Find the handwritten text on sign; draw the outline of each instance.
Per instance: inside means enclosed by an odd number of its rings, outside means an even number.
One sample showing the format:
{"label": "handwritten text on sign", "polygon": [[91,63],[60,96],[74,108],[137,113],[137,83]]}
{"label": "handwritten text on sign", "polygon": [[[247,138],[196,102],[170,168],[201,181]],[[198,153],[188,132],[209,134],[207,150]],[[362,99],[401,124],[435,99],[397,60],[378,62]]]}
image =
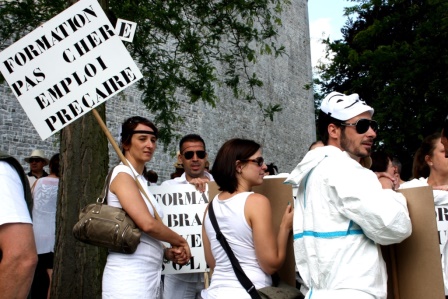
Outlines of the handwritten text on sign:
{"label": "handwritten text on sign", "polygon": [[207,270],[202,241],[202,224],[205,210],[209,201],[208,196],[208,192],[202,193],[197,191],[193,185],[187,184],[179,185],[155,186],[150,186],[149,189],[163,210],[165,215],[163,221],[168,227],[186,239],[190,247],[191,251],[193,257],[189,265],[182,266],[172,263],[164,264],[163,274],[172,274],[189,273],[206,272]]}
{"label": "handwritten text on sign", "polygon": [[0,53],[0,70],[43,140],[50,136],[120,91],[142,78],[142,75],[110,23],[101,7],[96,0],[82,0],[73,5]]}

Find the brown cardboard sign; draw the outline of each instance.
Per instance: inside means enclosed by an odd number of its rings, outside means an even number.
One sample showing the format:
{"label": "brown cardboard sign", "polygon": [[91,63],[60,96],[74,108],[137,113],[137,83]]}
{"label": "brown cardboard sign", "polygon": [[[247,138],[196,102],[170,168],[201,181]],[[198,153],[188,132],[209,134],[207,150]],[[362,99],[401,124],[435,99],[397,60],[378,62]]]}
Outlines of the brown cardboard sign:
{"label": "brown cardboard sign", "polygon": [[[262,194],[270,200],[273,214],[273,223],[276,234],[277,233],[284,213],[288,203],[293,204],[292,185],[283,184],[286,178],[270,178],[264,180],[262,185],[253,188],[254,192]],[[282,267],[278,272],[282,280],[295,287],[295,262],[293,248],[293,243],[292,232],[288,241],[288,242],[285,262]],[[219,193],[218,187],[214,181],[209,183],[209,198],[212,199]]]}
{"label": "brown cardboard sign", "polygon": [[383,253],[389,250],[390,256],[384,256],[388,267],[389,278],[388,299],[423,299],[421,298],[441,299],[445,299],[438,235],[436,220],[434,216],[434,201],[432,187],[419,187],[399,190],[406,198],[410,216],[412,223],[412,232],[411,236],[402,242],[391,246],[387,246]]}

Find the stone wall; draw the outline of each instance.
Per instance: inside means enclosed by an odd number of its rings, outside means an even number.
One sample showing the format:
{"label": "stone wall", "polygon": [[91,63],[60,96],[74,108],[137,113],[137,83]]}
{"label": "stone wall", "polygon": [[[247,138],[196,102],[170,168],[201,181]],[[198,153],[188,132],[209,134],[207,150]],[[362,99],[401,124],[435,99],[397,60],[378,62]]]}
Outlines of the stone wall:
{"label": "stone wall", "polygon": [[[281,103],[283,111],[275,115],[274,122],[264,118],[257,105],[247,103],[234,99],[230,90],[218,89],[219,102],[215,109],[203,103],[188,104],[179,96],[181,103],[180,114],[186,116],[186,121],[181,127],[177,128],[180,135],[196,133],[204,138],[211,163],[219,147],[227,140],[234,137],[249,138],[263,144],[263,155],[268,163],[273,162],[278,166],[280,172],[290,172],[302,158],[310,145],[316,139],[312,89],[306,88],[312,81],[307,0],[293,0],[282,16],[283,25],[279,32],[279,43],[285,45],[286,54],[276,59],[270,56],[261,58],[255,69],[265,85],[257,91],[257,98],[266,103]],[[4,83],[0,88],[0,127],[1,137],[0,150],[5,151],[17,157],[27,171],[28,167],[23,159],[30,154],[33,149],[43,149],[48,157],[57,152],[59,147],[59,133],[42,141],[8,86]],[[107,101],[107,125],[113,136],[118,140],[120,123],[129,116],[138,115],[153,119],[140,101],[140,92],[132,87],[124,91],[124,96],[115,96]],[[160,146],[153,158],[147,165],[148,169],[154,169],[159,175],[159,183],[169,178],[169,174],[174,171],[173,163],[177,160],[173,156],[178,146],[178,139],[165,150]],[[110,145],[110,165],[117,164],[118,158]]]}

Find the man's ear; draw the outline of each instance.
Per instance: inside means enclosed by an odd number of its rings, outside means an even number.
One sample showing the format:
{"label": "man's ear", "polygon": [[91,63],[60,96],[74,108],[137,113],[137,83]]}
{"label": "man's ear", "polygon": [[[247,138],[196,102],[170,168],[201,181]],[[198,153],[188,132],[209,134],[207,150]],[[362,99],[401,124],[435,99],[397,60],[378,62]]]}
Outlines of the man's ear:
{"label": "man's ear", "polygon": [[330,123],[327,128],[329,136],[332,139],[339,139],[340,135],[340,127],[339,127],[332,123]]}

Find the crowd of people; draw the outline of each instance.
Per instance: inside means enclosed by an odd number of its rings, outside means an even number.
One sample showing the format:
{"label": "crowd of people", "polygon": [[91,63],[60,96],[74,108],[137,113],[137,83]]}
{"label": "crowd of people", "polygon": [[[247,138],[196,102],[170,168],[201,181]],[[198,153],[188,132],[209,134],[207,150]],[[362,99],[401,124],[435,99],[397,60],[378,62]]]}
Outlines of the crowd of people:
{"label": "crowd of people", "polygon": [[[109,251],[103,275],[102,298],[185,298],[190,299],[253,298],[253,291],[245,288],[235,271],[233,263],[217,234],[215,221],[246,276],[257,289],[273,285],[271,275],[278,271],[286,257],[288,237],[293,232],[295,264],[301,283],[301,292],[305,298],[351,298],[370,299],[387,298],[387,272],[380,246],[402,242],[413,232],[405,197],[396,189],[420,186],[432,186],[436,205],[448,204],[448,149],[447,128],[424,139],[414,157],[412,181],[404,182],[400,178],[401,162],[382,151],[372,152],[378,126],[373,118],[374,110],[355,94],[346,95],[333,91],[323,99],[319,113],[318,128],[321,140],[312,144],[304,158],[289,174],[285,182],[297,186],[293,204],[285,206],[278,233],[274,233],[271,202],[264,195],[253,192],[253,188],[262,184],[265,175],[277,175],[278,169],[273,163],[266,165],[260,144],[250,139],[234,138],[222,144],[210,171],[205,141],[198,134],[187,134],[180,139],[175,172],[170,179],[162,182],[162,186],[192,184],[200,192],[205,192],[207,183],[215,180],[220,192],[210,202],[203,219],[202,234],[205,259],[213,273],[209,287],[205,289],[203,273],[171,274],[162,276],[162,263],[167,260],[180,265],[187,265],[192,257],[188,241],[160,221],[164,211],[146,187],[157,183],[157,173],[145,168],[157,149],[158,129],[150,120],[138,116],[131,117],[122,123],[121,148],[127,163],[123,162],[111,169],[107,197],[108,204],[125,210],[142,232],[140,243],[133,255]],[[0,199],[5,209],[0,209],[0,294],[6,298],[26,298],[29,292],[32,298],[49,298],[54,254],[56,209],[59,174],[59,154],[54,154],[49,161],[41,150],[35,150],[25,160],[31,167],[27,175],[18,161],[6,154],[0,152]],[[49,164],[49,175],[43,168]]]}

